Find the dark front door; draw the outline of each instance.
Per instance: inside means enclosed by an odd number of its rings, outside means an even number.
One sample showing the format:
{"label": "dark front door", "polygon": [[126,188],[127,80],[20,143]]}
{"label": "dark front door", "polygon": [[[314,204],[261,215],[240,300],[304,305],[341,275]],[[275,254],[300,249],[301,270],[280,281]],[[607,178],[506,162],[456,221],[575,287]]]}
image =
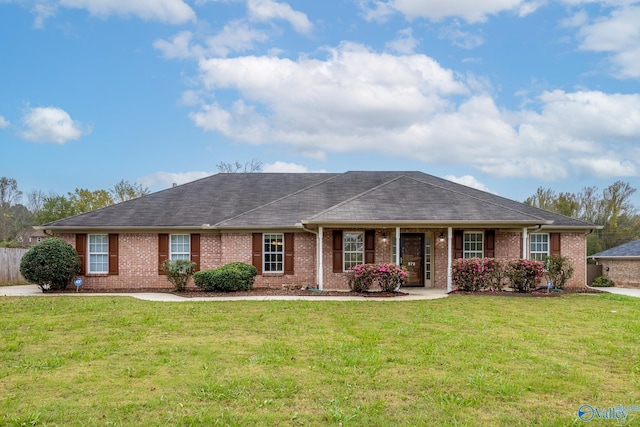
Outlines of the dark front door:
{"label": "dark front door", "polygon": [[401,234],[401,262],[400,264],[408,273],[406,286],[424,286],[424,276],[423,272],[424,262],[424,234],[410,234]]}

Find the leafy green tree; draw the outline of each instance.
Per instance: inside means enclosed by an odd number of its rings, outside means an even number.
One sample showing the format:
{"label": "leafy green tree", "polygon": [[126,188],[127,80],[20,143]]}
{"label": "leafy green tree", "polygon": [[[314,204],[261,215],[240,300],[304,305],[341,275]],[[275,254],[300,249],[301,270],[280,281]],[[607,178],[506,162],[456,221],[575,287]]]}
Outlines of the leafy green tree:
{"label": "leafy green tree", "polygon": [[16,221],[14,207],[20,199],[22,195],[22,192],[18,190],[18,185],[16,180],[12,178],[2,177],[0,179],[0,241],[7,241],[12,239],[15,235],[15,225]]}
{"label": "leafy green tree", "polygon": [[92,191],[85,189],[76,188],[73,193],[68,193],[68,198],[73,204],[77,213],[84,213],[108,206],[113,205],[114,201],[110,194],[107,190],[98,190]]}
{"label": "leafy green tree", "polygon": [[45,197],[42,208],[35,216],[35,223],[39,225],[45,224],[64,218],[75,215],[79,213],[72,201],[64,196],[53,194]]}
{"label": "leafy green tree", "polygon": [[149,194],[149,189],[139,184],[132,184],[125,180],[122,180],[116,184],[115,184],[113,188],[109,190],[110,195],[115,203],[119,203],[140,197]]}

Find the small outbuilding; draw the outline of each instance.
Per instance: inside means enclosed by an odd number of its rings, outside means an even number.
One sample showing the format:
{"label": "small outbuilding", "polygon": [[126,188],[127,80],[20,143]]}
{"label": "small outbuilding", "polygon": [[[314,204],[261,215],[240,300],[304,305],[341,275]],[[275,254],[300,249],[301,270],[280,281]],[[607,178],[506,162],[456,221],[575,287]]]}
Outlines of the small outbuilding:
{"label": "small outbuilding", "polygon": [[625,287],[640,288],[640,240],[636,240],[589,256],[594,259],[598,265],[602,266],[602,275],[610,280],[612,280],[616,286]]}

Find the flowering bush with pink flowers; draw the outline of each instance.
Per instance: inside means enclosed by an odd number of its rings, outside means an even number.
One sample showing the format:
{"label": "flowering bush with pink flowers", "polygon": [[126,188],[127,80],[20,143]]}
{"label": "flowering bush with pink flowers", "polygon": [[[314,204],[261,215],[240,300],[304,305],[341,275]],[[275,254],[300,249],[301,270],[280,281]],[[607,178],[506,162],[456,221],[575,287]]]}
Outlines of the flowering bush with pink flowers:
{"label": "flowering bush with pink flowers", "polygon": [[532,291],[536,287],[538,280],[544,276],[544,263],[540,261],[523,259],[516,259],[509,262],[507,267],[506,274],[509,279],[511,287],[514,291],[524,293]]}
{"label": "flowering bush with pink flowers", "polygon": [[503,260],[491,258],[473,258],[465,259],[461,258],[454,261],[452,267],[452,285],[459,290],[467,292],[474,292],[486,290],[499,291],[507,284],[514,290],[518,292],[528,292],[535,288],[537,282],[543,275],[545,266],[542,262],[534,260],[517,259],[507,263]]}
{"label": "flowering bush with pink flowers", "polygon": [[374,284],[378,284],[384,292],[389,292],[397,290],[401,286],[405,284],[407,275],[406,271],[394,264],[388,263],[383,263],[379,264],[361,264],[353,267],[349,272],[349,287],[352,291],[359,292],[364,292],[369,290]]}

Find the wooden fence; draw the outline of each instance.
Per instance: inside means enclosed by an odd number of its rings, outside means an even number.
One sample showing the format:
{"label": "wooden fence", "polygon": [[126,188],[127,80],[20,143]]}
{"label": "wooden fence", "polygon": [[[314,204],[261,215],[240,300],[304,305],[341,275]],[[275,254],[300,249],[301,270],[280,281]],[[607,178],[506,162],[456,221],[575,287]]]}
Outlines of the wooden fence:
{"label": "wooden fence", "polygon": [[25,282],[25,279],[20,274],[19,270],[21,258],[27,251],[27,249],[13,248],[0,248],[0,284],[5,283],[16,283]]}

